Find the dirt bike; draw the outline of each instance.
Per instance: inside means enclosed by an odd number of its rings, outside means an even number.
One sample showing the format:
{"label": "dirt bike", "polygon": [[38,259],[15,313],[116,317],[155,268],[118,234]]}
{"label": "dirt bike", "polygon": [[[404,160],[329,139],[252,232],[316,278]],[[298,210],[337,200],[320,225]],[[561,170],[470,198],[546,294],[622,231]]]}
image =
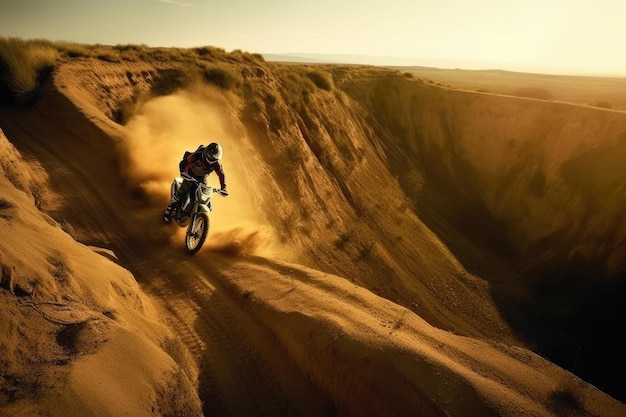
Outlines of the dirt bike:
{"label": "dirt bike", "polygon": [[[224,197],[228,196],[227,191],[210,187],[192,177],[187,175],[183,175],[185,180],[191,181],[195,183],[191,190],[173,207],[171,217],[179,227],[187,227],[185,242],[186,250],[191,254],[197,253],[201,248],[207,237],[210,225],[209,214],[212,210],[211,201],[212,194],[216,193]],[[171,187],[171,195],[177,192],[183,183],[183,177],[178,177],[173,180]]]}

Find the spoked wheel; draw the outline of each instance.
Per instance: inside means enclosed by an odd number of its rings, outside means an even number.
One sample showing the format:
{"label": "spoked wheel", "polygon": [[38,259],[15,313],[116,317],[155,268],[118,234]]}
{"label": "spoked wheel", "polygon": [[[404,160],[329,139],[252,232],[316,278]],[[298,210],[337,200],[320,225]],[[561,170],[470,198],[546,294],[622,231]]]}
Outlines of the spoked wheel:
{"label": "spoked wheel", "polygon": [[188,226],[186,236],[186,249],[190,254],[194,254],[198,252],[204,243],[207,237],[209,229],[209,216],[205,213],[197,213],[192,219]]}

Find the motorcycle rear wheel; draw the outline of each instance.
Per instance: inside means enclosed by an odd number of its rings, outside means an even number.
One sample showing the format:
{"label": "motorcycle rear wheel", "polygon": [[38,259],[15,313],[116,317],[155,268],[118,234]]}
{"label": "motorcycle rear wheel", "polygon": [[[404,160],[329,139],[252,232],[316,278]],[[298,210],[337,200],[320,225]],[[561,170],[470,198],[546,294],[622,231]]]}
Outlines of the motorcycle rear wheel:
{"label": "motorcycle rear wheel", "polygon": [[207,213],[197,213],[192,218],[187,228],[185,242],[187,251],[191,254],[197,253],[203,245],[207,237],[210,223]]}

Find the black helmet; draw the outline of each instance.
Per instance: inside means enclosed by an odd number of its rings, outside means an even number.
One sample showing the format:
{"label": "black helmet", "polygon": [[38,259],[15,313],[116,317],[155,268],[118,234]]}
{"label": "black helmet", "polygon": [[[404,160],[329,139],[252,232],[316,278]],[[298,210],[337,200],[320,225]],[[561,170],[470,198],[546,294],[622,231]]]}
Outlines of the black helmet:
{"label": "black helmet", "polygon": [[221,160],[222,156],[222,147],[217,143],[213,142],[208,145],[204,150],[203,155],[206,161],[210,163]]}

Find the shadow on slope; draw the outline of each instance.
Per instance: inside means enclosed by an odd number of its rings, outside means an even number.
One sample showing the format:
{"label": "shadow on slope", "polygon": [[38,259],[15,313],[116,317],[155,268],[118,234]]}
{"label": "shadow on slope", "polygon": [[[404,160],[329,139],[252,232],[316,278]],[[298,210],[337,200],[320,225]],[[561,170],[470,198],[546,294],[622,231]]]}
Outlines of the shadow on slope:
{"label": "shadow on slope", "polygon": [[626,399],[626,391],[622,377],[626,369],[621,353],[624,349],[626,308],[620,302],[626,282],[625,241],[626,176],[622,162],[626,157],[626,114],[533,100],[520,100],[480,94],[443,90],[399,77],[390,77],[345,85],[348,92],[369,110],[389,159],[389,164],[423,220],[446,244],[469,271],[489,281],[494,300],[511,325],[544,355],[622,400]]}
{"label": "shadow on slope", "polygon": [[[132,414],[137,416],[154,415],[155,410],[164,416],[178,411],[190,416],[199,416],[201,405],[193,386],[193,376],[172,359],[172,349],[181,345],[160,319],[152,302],[139,287],[129,272],[74,239],[56,222],[34,205],[46,206],[54,193],[48,191],[49,183],[61,171],[50,169],[49,160],[39,163],[32,159],[24,159],[6,139],[0,129],[0,184],[2,188],[0,203],[0,313],[3,329],[0,339],[2,374],[0,381],[0,415],[45,415],[55,416],[104,414],[111,415]],[[47,123],[38,123],[30,127],[38,139],[49,137],[54,131],[46,129]],[[141,383],[127,384],[129,375],[141,375]],[[3,125],[11,124],[10,132],[16,133],[14,123],[6,123],[3,111],[0,116]],[[77,186],[81,177],[64,177]],[[28,141],[21,132],[15,136]]]}
{"label": "shadow on slope", "polygon": [[[451,206],[450,216],[460,215],[470,201],[475,209],[468,214],[475,219],[496,219],[493,208],[484,204],[483,185],[477,178],[476,167],[459,150],[454,140],[459,136],[459,126],[437,119],[438,107],[433,105],[432,122],[447,130],[445,152],[438,152],[439,143],[431,144],[423,137],[421,143],[411,143],[386,159],[381,149],[389,149],[402,124],[392,125],[387,121],[361,117],[360,109],[339,106],[348,102],[340,93],[324,91],[306,91],[299,113],[296,117],[281,119],[284,129],[274,131],[271,122],[265,127],[276,135],[260,135],[254,145],[263,146],[260,157],[239,130],[225,136],[232,150],[241,149],[238,161],[253,162],[240,167],[241,188],[256,190],[266,176],[268,185],[276,194],[265,199],[253,194],[252,201],[243,201],[242,207],[259,207],[266,203],[270,213],[284,226],[282,237],[298,249],[309,245],[311,265],[334,269],[390,299],[408,304],[417,299],[415,310],[424,309],[436,320],[461,327],[468,321],[469,332],[493,326],[496,334],[500,333],[500,317],[494,327],[490,314],[482,311],[492,309],[480,296],[470,299],[473,289],[484,290],[457,266],[445,247],[434,240],[406,206],[401,191],[386,174],[385,164],[397,169],[396,162],[409,163],[396,157],[403,152],[422,162],[398,174],[418,172],[426,182],[443,187],[453,183],[468,184]],[[176,262],[180,254],[164,258],[155,255],[145,234],[152,219],[160,217],[156,206],[166,203],[167,192],[151,193],[153,189],[165,190],[173,174],[165,171],[175,167],[180,154],[177,147],[206,142],[206,137],[195,131],[178,131],[187,124],[163,123],[168,115],[156,111],[144,126],[151,134],[138,136],[137,146],[129,154],[147,149],[149,157],[153,143],[147,139],[158,136],[157,161],[164,163],[147,167],[151,170],[134,178],[135,199],[131,204],[121,195],[118,173],[100,159],[87,167],[97,180],[81,185],[81,190],[69,190],[67,185],[59,184],[70,195],[88,203],[87,208],[97,208],[97,224],[89,224],[90,218],[83,212],[74,214],[86,231],[97,229],[95,239],[112,238],[112,245],[122,253],[125,262],[137,270],[143,268],[145,281],[158,277],[150,260],[157,259],[160,265]],[[469,249],[486,258],[479,264],[492,271],[494,255],[472,244],[476,228],[465,231],[469,235],[457,251],[473,270],[480,271],[468,261],[476,258],[467,254]],[[449,222],[442,216],[435,230],[447,230],[451,243],[460,242],[455,226],[465,225],[467,221]],[[432,187],[429,196],[442,207],[456,193]],[[72,157],[87,149],[74,154],[71,145],[67,144],[68,155],[61,155],[77,174],[82,173]],[[445,162],[432,171],[427,170],[430,152]],[[501,275],[491,271],[488,282],[500,282],[503,289],[511,283]],[[215,272],[212,267],[198,271],[196,265],[185,271],[211,277]],[[368,121],[380,128],[382,141],[371,134]],[[272,170],[272,163],[281,159],[290,170]],[[513,310],[502,299],[495,297],[507,314]],[[342,116],[332,120],[324,113],[334,109]],[[92,196],[85,188],[99,190],[106,198]],[[162,98],[159,102],[179,102],[181,96]],[[414,115],[409,113],[407,131],[412,131]],[[419,207],[421,195],[407,192]],[[328,191],[322,198],[317,191],[322,183]],[[381,174],[382,181],[372,182],[372,172]],[[391,103],[387,110],[381,109],[381,115],[396,111]],[[172,236],[169,229],[157,228],[167,238]],[[494,240],[485,239],[487,249],[494,249]],[[137,218],[126,214],[128,209],[139,211]],[[260,126],[267,121],[263,112],[257,121]],[[261,94],[270,104],[281,101]],[[285,114],[294,115],[294,108],[284,107]],[[245,273],[237,272],[237,280],[248,278]],[[389,136],[385,130],[385,122],[395,134]],[[180,136],[188,138],[191,142],[177,143]],[[173,118],[193,116],[193,110]],[[446,116],[455,121],[458,115],[452,112]],[[375,200],[378,193],[386,198],[383,202]],[[201,304],[212,301],[198,295]],[[291,163],[290,156],[298,156],[297,164]],[[103,157],[114,157],[116,153],[103,153]],[[444,299],[440,305],[432,294]],[[455,167],[464,167],[468,171],[458,172]],[[467,176],[466,182],[456,181],[463,176]],[[434,214],[436,206],[432,206],[428,214]],[[526,300],[515,293],[515,300]],[[213,284],[210,279],[206,286],[209,290]],[[218,335],[228,335],[228,328]],[[273,176],[283,178],[280,184]],[[507,242],[500,236],[496,242]],[[226,105],[226,111],[236,112]],[[359,112],[356,118],[351,111]]]}

